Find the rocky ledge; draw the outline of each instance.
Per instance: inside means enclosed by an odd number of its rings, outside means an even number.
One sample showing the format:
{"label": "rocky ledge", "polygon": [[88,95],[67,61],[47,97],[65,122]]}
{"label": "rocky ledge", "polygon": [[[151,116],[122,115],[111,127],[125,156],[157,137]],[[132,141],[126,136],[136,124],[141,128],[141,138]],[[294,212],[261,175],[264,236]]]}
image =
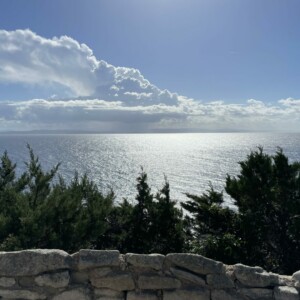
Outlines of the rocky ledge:
{"label": "rocky ledge", "polygon": [[265,300],[271,299],[280,300],[300,300],[300,271],[288,276],[269,273],[259,267],[251,267],[240,264],[228,265],[195,254],[169,254],[165,256],[158,254],[121,254],[117,251],[108,251],[83,249],[72,255],[60,250],[52,250],[39,249],[14,252],[0,252],[0,299],[27,299],[76,300],[117,299],[136,300],[140,299],[155,300],[232,300],[254,299]]}

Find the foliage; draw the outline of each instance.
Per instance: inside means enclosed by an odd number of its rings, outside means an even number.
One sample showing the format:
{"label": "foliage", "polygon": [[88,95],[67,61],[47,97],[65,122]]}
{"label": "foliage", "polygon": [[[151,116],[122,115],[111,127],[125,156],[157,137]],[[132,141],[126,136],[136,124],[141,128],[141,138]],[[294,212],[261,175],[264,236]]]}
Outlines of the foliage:
{"label": "foliage", "polygon": [[240,163],[241,171],[239,175],[235,177],[227,176],[225,190],[231,197],[237,208],[236,212],[223,206],[224,202],[223,195],[212,190],[201,196],[187,195],[191,200],[181,205],[191,214],[185,218],[190,225],[196,239],[192,239],[192,250],[223,261],[228,263],[237,262],[253,265],[259,265],[269,270],[281,273],[292,273],[300,268],[300,166],[298,162],[290,163],[280,148],[273,156],[264,153],[262,148],[252,152],[248,155],[246,160]]}
{"label": "foliage", "polygon": [[96,246],[97,249],[118,249],[122,253],[128,252],[131,247],[131,240],[129,237],[129,230],[132,225],[131,221],[133,209],[133,205],[126,199],[122,199],[124,200],[118,205],[114,205],[108,217],[108,228],[100,240],[97,241]]}
{"label": "foliage", "polygon": [[137,179],[137,188],[136,203],[132,204],[125,199],[118,206],[114,202],[114,193],[102,194],[94,183],[85,175],[80,177],[76,172],[72,181],[68,185],[57,173],[60,164],[45,172],[42,168],[38,157],[34,155],[33,151],[28,145],[29,155],[29,160],[26,164],[26,170],[18,179],[15,174],[16,164],[12,163],[6,152],[2,155],[0,170],[0,250],[16,250],[28,248],[57,248],[72,252],[81,248],[118,249],[123,252],[130,251],[140,253],[182,251],[184,240],[182,232],[182,213],[170,198],[169,184],[167,180],[161,191],[154,197],[147,182],[147,174],[142,170]]}
{"label": "foliage", "polygon": [[247,261],[252,264],[256,263],[260,263],[267,268],[281,272],[290,273],[296,268],[300,268],[300,168],[299,162],[290,163],[280,148],[274,156],[266,155],[261,147],[258,150],[251,153],[244,162],[240,163],[241,167],[241,173],[237,178],[227,177],[226,186],[226,192],[234,199],[234,203],[238,206],[241,219],[241,236],[245,242],[244,248]]}
{"label": "foliage", "polygon": [[137,179],[137,186],[136,205],[130,207],[127,201],[123,202],[122,206],[127,208],[128,216],[123,224],[119,225],[119,228],[128,228],[127,234],[123,235],[125,237],[123,241],[124,248],[121,249],[125,252],[146,253],[151,253],[153,252],[166,254],[170,252],[182,252],[184,247],[183,220],[183,215],[181,210],[175,206],[177,202],[170,200],[170,190],[168,181],[165,178],[165,183],[162,189],[154,197],[153,195],[147,181],[147,175],[142,169]]}
{"label": "foliage", "polygon": [[156,195],[154,205],[152,212],[153,226],[151,236],[155,238],[152,239],[152,247],[151,252],[160,253],[164,254],[184,251],[185,243],[185,237],[183,219],[183,211],[176,207],[176,201],[173,201],[170,196],[170,186],[168,181],[165,176],[165,181],[164,185],[161,189]]}
{"label": "foliage", "polygon": [[229,208],[222,206],[224,203],[223,194],[215,191],[211,185],[210,188],[207,192],[200,196],[187,194],[189,200],[181,204],[183,208],[189,212],[185,218],[185,223],[189,230],[188,236],[190,251],[195,253],[199,253],[213,259],[217,259],[229,263],[233,263],[237,261],[238,255],[237,251],[238,251],[241,241],[236,236],[238,229],[239,217],[237,213]]}
{"label": "foliage", "polygon": [[280,148],[274,155],[267,155],[261,147],[250,153],[244,162],[240,162],[241,172],[236,176],[227,176],[225,190],[232,199],[236,209],[225,206],[223,193],[215,191],[212,186],[207,192],[199,196],[187,194],[188,200],[179,207],[171,197],[169,182],[166,178],[162,188],[154,195],[148,184],[148,177],[142,168],[137,180],[135,201],[124,200],[116,204],[113,191],[104,195],[86,175],[80,177],[76,172],[70,183],[66,183],[58,174],[59,164],[45,172],[29,145],[29,160],[26,164],[26,169],[20,176],[16,177],[16,166],[5,151],[0,160],[0,250],[18,250],[28,248],[58,248],[71,252],[76,251],[81,248],[110,249],[118,249],[123,253],[128,252],[145,253],[158,252],[162,254],[187,251],[201,254],[226,263],[235,263],[240,262],[251,265],[259,265],[271,271],[288,274],[292,273],[300,268],[300,162],[290,163]]}
{"label": "foliage", "polygon": [[152,238],[151,234],[152,220],[151,215],[153,208],[153,195],[151,194],[151,190],[147,182],[147,174],[142,170],[140,174],[137,179],[137,193],[136,198],[137,204],[133,208],[132,213],[130,217],[130,224],[128,232],[128,239],[129,251],[132,252],[142,253],[149,252],[150,248],[151,238]]}
{"label": "foliage", "polygon": [[29,146],[30,161],[26,163],[27,169],[20,177],[20,179],[16,179],[15,172],[16,165],[12,163],[6,152],[2,157],[2,163],[0,169],[0,250],[15,250],[27,248],[59,248],[68,251],[72,251],[87,247],[94,247],[95,242],[106,230],[108,225],[107,217],[111,211],[114,197],[113,193],[105,195],[99,192],[97,186],[85,176],[80,179],[76,173],[70,185],[66,185],[62,178],[54,185],[53,180],[57,172],[59,164],[47,172],[43,171],[38,158]]}

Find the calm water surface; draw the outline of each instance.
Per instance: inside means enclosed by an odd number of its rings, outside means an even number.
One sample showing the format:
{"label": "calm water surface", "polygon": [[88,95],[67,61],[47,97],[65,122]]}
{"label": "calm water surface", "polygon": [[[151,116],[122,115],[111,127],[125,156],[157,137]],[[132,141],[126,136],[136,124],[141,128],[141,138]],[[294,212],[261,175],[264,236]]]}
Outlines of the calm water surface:
{"label": "calm water surface", "polygon": [[291,161],[300,160],[300,134],[295,133],[198,133],[196,134],[125,134],[55,135],[0,135],[0,152],[7,150],[12,160],[17,162],[19,172],[23,171],[25,167],[24,162],[28,160],[28,151],[25,144],[29,143],[39,157],[45,169],[49,168],[58,162],[62,162],[59,172],[66,180],[70,180],[76,170],[81,174],[87,173],[99,186],[104,192],[113,187],[118,199],[126,197],[130,200],[134,200],[136,179],[142,165],[148,175],[150,184],[154,193],[163,185],[165,173],[170,183],[172,197],[180,201],[186,201],[185,192],[200,194],[207,190],[210,181],[217,190],[223,190],[226,174],[235,175],[239,172],[238,162],[245,159],[249,152],[259,146],[263,146],[267,153],[273,154],[280,145]]}

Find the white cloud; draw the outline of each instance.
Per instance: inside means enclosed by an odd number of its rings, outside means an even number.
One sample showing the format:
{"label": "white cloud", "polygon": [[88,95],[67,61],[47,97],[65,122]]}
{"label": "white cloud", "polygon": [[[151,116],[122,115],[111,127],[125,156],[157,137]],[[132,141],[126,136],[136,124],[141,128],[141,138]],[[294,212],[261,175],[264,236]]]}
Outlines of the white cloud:
{"label": "white cloud", "polygon": [[288,99],[282,99],[278,101],[278,102],[284,106],[288,107],[292,107],[294,108],[299,107],[300,109],[300,99],[286,98]]}
{"label": "white cloud", "polygon": [[[50,39],[42,37],[29,30],[5,31],[0,29],[0,84],[12,83],[36,86],[51,87],[51,93],[48,99],[36,99],[24,101],[0,101],[0,126],[2,130],[51,129],[84,129],[122,131],[146,130],[172,128],[177,129],[224,130],[281,130],[285,127],[289,130],[298,130],[300,123],[299,115],[300,109],[300,100],[289,98],[280,100],[274,104],[266,104],[262,101],[250,99],[242,104],[229,104],[219,100],[205,103],[159,88],[148,81],[138,69],[115,66],[95,57],[92,50],[86,45],[66,36]],[[62,99],[66,94],[70,95],[69,99]],[[60,86],[56,89],[53,95],[53,86]]]}
{"label": "white cloud", "polygon": [[99,63],[93,55],[92,51],[85,45],[65,36],[59,38],[47,39],[39,36],[29,30],[18,30],[9,32],[2,30],[0,32],[0,82],[6,82],[21,83],[37,85],[58,84],[63,85],[74,93],[74,95],[87,95],[92,92],[96,83],[96,79],[94,73],[97,68],[99,68]]}
{"label": "white cloud", "polygon": [[22,30],[10,31],[0,30],[0,82],[8,83],[10,82],[24,84],[49,86],[58,85],[63,86],[69,91],[73,97],[94,97],[108,100],[109,101],[121,100],[131,105],[135,105],[135,101],[145,100],[144,105],[150,105],[154,103],[163,103],[176,104],[179,96],[166,90],[161,90],[147,80],[136,68],[116,67],[102,60],[98,60],[93,54],[93,52],[87,45],[78,43],[77,41],[69,37],[65,36],[58,38],[47,39],[36,34],[29,30]]}
{"label": "white cloud", "polygon": [[16,129],[28,128],[31,124],[32,129],[47,129],[52,128],[75,129],[86,129],[103,130],[103,128],[114,128],[119,131],[128,130],[128,125],[133,130],[146,130],[159,129],[163,130],[167,128],[181,129],[222,130],[281,130],[285,128],[289,130],[298,130],[300,122],[298,107],[292,109],[283,105],[280,100],[278,105],[268,105],[252,101],[243,104],[228,104],[218,101],[202,103],[187,99],[181,99],[178,105],[157,104],[149,105],[126,105],[121,101],[108,101],[97,99],[51,100],[43,99],[35,99],[26,101],[4,102],[0,103],[0,124],[14,124]]}

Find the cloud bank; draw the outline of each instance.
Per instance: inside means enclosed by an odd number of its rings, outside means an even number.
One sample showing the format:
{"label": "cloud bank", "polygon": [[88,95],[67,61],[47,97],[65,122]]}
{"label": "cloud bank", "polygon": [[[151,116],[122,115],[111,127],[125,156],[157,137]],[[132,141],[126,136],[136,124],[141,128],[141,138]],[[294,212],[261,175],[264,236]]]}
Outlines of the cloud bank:
{"label": "cloud bank", "polygon": [[280,100],[272,104],[252,99],[240,104],[233,104],[216,101],[205,103],[159,88],[148,81],[138,69],[114,66],[102,60],[97,59],[89,47],[67,36],[48,38],[41,37],[29,30],[22,30],[10,31],[0,30],[0,85],[18,84],[23,86],[40,87],[46,90],[57,90],[57,94],[46,99],[39,99],[38,93],[35,99],[29,99],[25,101],[0,101],[0,125],[2,130],[65,129],[75,129],[99,131],[122,131],[183,130],[279,130],[285,127],[290,130],[298,130],[300,123],[299,113],[300,107],[300,100],[289,98]]}

